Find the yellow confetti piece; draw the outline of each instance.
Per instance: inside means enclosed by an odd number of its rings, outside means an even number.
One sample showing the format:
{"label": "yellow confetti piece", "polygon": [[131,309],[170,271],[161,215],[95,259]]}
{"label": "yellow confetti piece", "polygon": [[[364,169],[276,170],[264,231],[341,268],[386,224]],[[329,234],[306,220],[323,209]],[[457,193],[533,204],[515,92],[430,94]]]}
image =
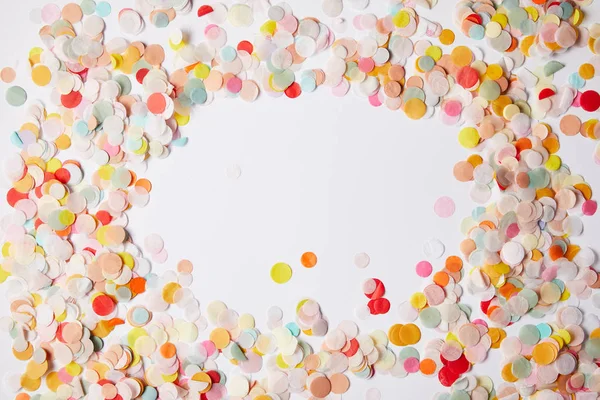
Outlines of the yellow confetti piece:
{"label": "yellow confetti piece", "polygon": [[462,146],[469,149],[476,147],[479,143],[480,137],[478,132],[476,128],[471,127],[467,127],[462,129],[459,133],[458,140],[461,145]]}
{"label": "yellow confetti piece", "polygon": [[272,266],[270,273],[271,278],[275,283],[282,284],[287,282],[291,279],[292,275],[292,269],[288,264],[279,262]]}

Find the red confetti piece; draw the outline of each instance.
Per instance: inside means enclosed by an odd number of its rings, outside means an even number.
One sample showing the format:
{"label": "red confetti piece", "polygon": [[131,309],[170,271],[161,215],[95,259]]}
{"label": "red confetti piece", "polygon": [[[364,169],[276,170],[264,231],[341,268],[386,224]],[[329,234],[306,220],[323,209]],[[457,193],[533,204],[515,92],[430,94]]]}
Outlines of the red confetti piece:
{"label": "red confetti piece", "polygon": [[389,300],[385,298],[381,298],[373,301],[374,305],[374,308],[377,314],[385,314],[389,311],[391,306]]}
{"label": "red confetti piece", "polygon": [[105,210],[101,210],[96,213],[96,217],[100,222],[101,224],[105,226],[109,224],[112,220],[112,216],[106,211]]}
{"label": "red confetti piece", "polygon": [[136,74],[136,81],[137,79],[138,83],[143,84],[143,81],[146,75],[148,74],[149,70],[150,69],[144,68],[139,69]]}
{"label": "red confetti piece", "polygon": [[250,54],[254,53],[253,52],[253,44],[248,41],[244,40],[239,42],[237,48],[238,51],[245,51]]}
{"label": "red confetti piece", "polygon": [[96,250],[90,247],[86,247],[85,249],[84,247],[84,251],[87,251],[93,254],[94,255],[96,254]]}
{"label": "red confetti piece", "polygon": [[12,207],[14,207],[17,202],[22,199],[27,199],[29,195],[18,192],[16,189],[12,188],[7,192],[6,196],[8,204]]}
{"label": "red confetti piece", "polygon": [[115,308],[115,304],[113,300],[107,295],[101,294],[94,299],[92,303],[92,308],[95,313],[100,316],[106,316],[110,314]]}
{"label": "red confetti piece", "polygon": [[482,301],[480,304],[480,308],[483,313],[487,315],[487,312],[489,307],[492,300],[491,299],[487,301]]}
{"label": "red confetti piece", "polygon": [[206,373],[211,379],[212,383],[220,383],[221,378],[219,373],[217,371],[211,370],[209,371],[206,372]]}
{"label": "red confetti piece", "polygon": [[475,23],[481,25],[483,21],[481,16],[477,14],[473,13],[475,14],[471,14],[465,19],[467,20]]}
{"label": "red confetti piece", "polygon": [[57,180],[64,184],[68,183],[69,179],[70,180],[71,176],[70,172],[67,169],[63,168],[58,168],[60,169],[56,170],[54,174]]}
{"label": "red confetti piece", "polygon": [[61,95],[61,103],[62,103],[64,107],[71,109],[76,107],[80,104],[82,100],[82,96],[80,92],[76,91],[71,91],[70,93],[65,95]]}
{"label": "red confetti piece", "polygon": [[348,357],[350,357],[356,354],[360,346],[357,340],[355,338],[351,340],[350,341],[350,348],[345,352],[342,353]]}
{"label": "red confetti piece", "polygon": [[581,94],[580,100],[580,104],[583,109],[589,112],[593,112],[597,111],[600,107],[600,94],[593,90],[587,90]]}
{"label": "red confetti piece", "polygon": [[371,279],[374,281],[376,285],[375,290],[371,293],[365,293],[366,297],[374,300],[382,297],[385,293],[385,287],[383,283],[378,279],[376,278]]}
{"label": "red confetti piece", "polygon": [[154,93],[147,98],[147,104],[148,110],[154,114],[159,114],[163,113],[166,107],[166,101],[162,93]]}
{"label": "red confetti piece", "polygon": [[300,85],[296,82],[293,82],[285,91],[285,95],[290,98],[296,98],[302,93]]}
{"label": "red confetti piece", "polygon": [[438,374],[438,378],[441,384],[446,387],[449,387],[460,377],[452,371],[446,366],[441,368]]}
{"label": "red confetti piece", "polygon": [[556,94],[555,93],[552,89],[548,88],[544,88],[546,89],[541,90],[538,96],[539,100],[542,100],[552,96]]}
{"label": "red confetti piece", "polygon": [[211,6],[207,5],[203,5],[199,7],[197,13],[198,17],[201,17],[208,14],[213,12],[214,10]]}
{"label": "red confetti piece", "polygon": [[457,74],[456,79],[457,81],[462,87],[467,89],[472,88],[479,82],[479,74],[477,70],[468,66],[465,66],[460,69]]}
{"label": "red confetti piece", "polygon": [[56,339],[61,342],[64,343],[66,342],[63,337],[62,334],[63,329],[66,324],[67,323],[60,323],[58,326],[56,333]]}
{"label": "red confetti piece", "polygon": [[464,354],[462,354],[461,357],[454,361],[448,361],[448,363],[447,367],[455,373],[459,375],[463,374],[469,370],[471,366],[469,362],[466,358]]}

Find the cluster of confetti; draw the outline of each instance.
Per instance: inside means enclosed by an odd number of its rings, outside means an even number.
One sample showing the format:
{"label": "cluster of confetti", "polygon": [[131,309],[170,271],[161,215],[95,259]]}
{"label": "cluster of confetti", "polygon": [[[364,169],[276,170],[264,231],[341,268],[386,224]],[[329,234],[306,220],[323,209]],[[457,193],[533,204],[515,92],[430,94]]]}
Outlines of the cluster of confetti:
{"label": "cluster of confetti", "polygon": [[[413,6],[435,7],[436,1],[390,1],[387,15],[359,14],[352,22],[362,38],[338,37],[347,24],[340,16],[345,4],[360,12],[370,4],[364,0],[323,0],[322,11],[333,20],[331,28],[314,17],[297,18],[288,4],[259,0],[226,6],[219,3],[199,5],[195,13],[203,24],[204,41],[194,46],[179,28],[168,35],[176,69],[168,72],[163,65],[168,56],[161,45],[104,37],[110,3],[87,0],[62,7],[50,4],[32,12],[44,47],[34,47],[28,54],[31,79],[36,86],[52,88],[47,104],[30,100],[22,125],[9,138],[18,151],[4,161],[4,176],[12,183],[5,199],[14,210],[0,221],[2,235],[0,283],[5,283],[11,314],[0,319],[0,329],[10,334],[14,356],[27,365],[4,376],[3,386],[15,393],[15,400],[115,400],[238,399],[277,400],[296,394],[320,399],[350,391],[350,376],[367,379],[377,374],[402,378],[414,373],[435,377],[453,392],[436,396],[440,399],[535,398],[550,399],[575,394],[582,398],[600,393],[600,380],[595,361],[600,358],[600,320],[585,317],[577,305],[600,286],[594,251],[571,242],[584,231],[583,218],[598,211],[589,184],[565,165],[558,154],[560,140],[543,118],[561,116],[561,133],[597,138],[600,124],[565,113],[573,107],[592,113],[600,109],[600,96],[595,89],[580,90],[600,73],[600,23],[583,28],[585,1],[461,1],[455,8],[455,23],[466,36],[485,42],[501,55],[497,63],[484,62],[481,49],[462,45],[446,50],[455,41],[455,32],[419,15]],[[436,273],[432,262],[445,254],[445,244],[432,237],[422,247],[427,260],[416,264],[416,274],[431,281],[397,307],[401,323],[366,334],[352,321],[335,322],[314,299],[303,299],[296,307],[294,321],[285,322],[283,310],[275,306],[268,310],[267,329],[257,329],[253,315],[238,313],[219,300],[208,303],[205,316],[192,289],[193,265],[188,259],[159,275],[151,265],[168,263],[168,252],[162,237],[153,233],[136,245],[128,235],[128,210],[148,204],[153,184],[142,176],[149,160],[167,157],[174,147],[187,144],[178,127],[188,124],[195,105],[207,105],[219,97],[254,102],[260,94],[293,99],[322,87],[341,97],[352,91],[373,106],[403,111],[411,120],[437,116],[443,124],[459,126],[457,143],[476,152],[454,166],[454,175],[459,182],[471,182],[470,197],[478,206],[462,223],[461,257],[449,255]],[[167,27],[177,14],[193,11],[190,0],[140,0],[117,14],[120,31],[133,36],[143,31],[146,21],[159,28]],[[532,71],[521,66],[527,58],[563,52],[574,46],[587,46],[594,55],[559,88],[553,85],[554,74],[567,66],[552,60]],[[359,320],[390,311],[383,282],[373,277],[361,285],[368,302],[354,309]],[[487,358],[491,349],[501,349],[503,384],[495,388],[491,378],[466,375]],[[556,322],[522,325],[517,337],[508,337],[504,329],[527,315],[540,318],[553,314]],[[260,22],[257,36],[229,45],[226,27],[246,28]],[[292,278],[292,267],[282,261],[271,266],[270,277],[280,285]],[[6,102],[15,107],[27,103],[27,92],[16,84],[5,89]],[[463,288],[480,299],[479,307],[488,319],[471,319],[472,306],[462,303]],[[433,208],[444,219],[455,214],[454,200],[442,196]],[[446,334],[416,350],[423,328]],[[328,54],[323,68],[303,69],[304,61],[318,54]],[[303,268],[315,268],[318,256],[308,251],[299,258]],[[12,66],[0,70],[1,81],[10,84],[18,78]],[[362,252],[353,257],[357,268],[367,268],[371,257]],[[322,337],[320,348],[314,349],[302,336]],[[368,400],[379,400],[381,394],[374,387],[365,393]],[[81,166],[84,160],[98,166],[90,173]],[[237,179],[242,171],[235,165],[227,175]],[[223,371],[228,364],[236,367],[231,374]],[[61,159],[67,149],[72,159]]]}
{"label": "cluster of confetti", "polygon": [[[594,321],[588,321],[589,339],[585,341],[584,316],[580,309],[574,306],[568,306],[557,309],[556,320],[551,323],[528,324],[521,327],[517,336],[505,338],[499,347],[503,357],[501,372],[504,383],[498,387],[495,395],[499,398],[525,397],[534,395],[538,398],[545,399],[560,398],[558,392],[564,395],[577,394],[577,398],[595,398],[599,389],[600,375],[596,374],[597,366],[594,361],[600,354],[600,342],[597,316]],[[452,393],[437,394],[436,399],[471,399],[488,398],[487,393],[492,393],[493,385],[489,378],[468,376],[455,381],[451,387]],[[481,386],[487,391],[482,391]]]}

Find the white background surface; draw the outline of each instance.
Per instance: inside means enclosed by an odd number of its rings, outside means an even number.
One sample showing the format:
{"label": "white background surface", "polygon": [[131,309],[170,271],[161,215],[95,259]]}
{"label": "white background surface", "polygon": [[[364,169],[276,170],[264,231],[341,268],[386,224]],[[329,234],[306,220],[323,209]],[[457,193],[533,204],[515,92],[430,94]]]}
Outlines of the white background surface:
{"label": "white background surface", "polygon": [[[182,129],[183,135],[191,137],[188,146],[174,149],[167,160],[153,160],[146,175],[154,185],[149,206],[129,212],[129,230],[138,245],[149,232],[162,234],[170,256],[167,264],[153,267],[156,273],[173,267],[184,257],[195,263],[193,287],[204,311],[210,301],[219,299],[240,313],[249,312],[256,317],[258,327],[266,330],[266,310],[275,304],[283,308],[285,321],[293,321],[295,304],[305,296],[318,300],[332,327],[344,319],[356,320],[364,333],[400,322],[395,308],[429,281],[417,277],[413,266],[424,257],[421,248],[426,239],[436,237],[446,244],[445,257],[434,262],[434,270],[441,268],[446,255],[459,254],[459,223],[475,206],[468,197],[469,185],[454,181],[451,167],[469,154],[457,144],[457,127],[445,127],[436,116],[430,120],[410,121],[402,113],[374,107],[351,93],[343,99],[332,97],[327,87],[293,100],[262,95],[251,105],[238,100],[217,99],[211,106],[194,110],[191,123]],[[0,15],[0,67],[13,66],[19,71],[15,84],[25,87],[31,99],[47,99],[49,89],[34,88],[28,73],[27,56],[30,47],[42,45],[37,36],[38,27],[29,21],[29,10],[46,2],[34,0],[11,3],[10,10]],[[351,392],[343,398],[360,399],[367,388],[377,386],[385,399],[398,398],[399,389],[409,397],[428,398],[442,388],[436,379],[414,375],[402,380],[381,376],[367,382],[352,378]],[[561,135],[561,158],[577,173],[582,173],[595,190],[600,190],[600,168],[591,160],[595,143],[582,137],[566,138]],[[359,322],[354,316],[354,308],[368,301],[360,289],[364,278],[377,277],[385,283],[392,310],[386,315]],[[197,2],[191,15],[176,18],[170,27],[160,30],[148,25],[138,40],[166,46],[171,26],[181,26],[198,44],[202,25],[195,16]],[[24,108],[13,109],[2,99],[0,106],[0,160],[14,150],[8,135],[19,127]],[[0,377],[13,368],[24,369],[25,364],[12,359],[9,337],[0,337]],[[316,0],[305,1],[289,0],[297,17],[314,16],[329,24]],[[454,3],[448,0],[427,15],[457,32],[457,44],[466,43],[450,19]],[[270,266],[279,261],[290,264],[295,272],[289,283],[278,286],[269,279]],[[443,195],[451,196],[457,204],[457,211],[450,219],[441,219],[433,213],[434,200]],[[587,49],[577,49],[554,82],[559,85],[590,55]],[[600,216],[585,219],[586,233],[577,243],[599,246]],[[474,374],[490,374],[500,384],[497,371],[500,355],[496,351],[485,364],[476,366]],[[116,15],[122,7],[132,6],[134,1],[111,1],[113,12],[108,19],[108,39],[117,34]],[[304,251],[314,251],[320,260],[314,269],[303,269],[299,260]],[[366,252],[371,256],[371,266],[361,271],[352,264],[355,253]],[[235,163],[241,166],[242,174],[238,181],[227,178],[226,169]],[[598,1],[587,13],[586,22],[598,19]],[[5,315],[9,307],[0,286],[0,314]],[[475,299],[463,299],[474,309],[473,318],[482,317]],[[385,9],[380,1],[366,10],[382,15]],[[480,44],[491,61],[497,61],[498,55]],[[235,30],[229,45],[246,36]],[[0,216],[9,211],[4,199],[0,203]],[[424,339],[440,335],[423,329]],[[3,179],[0,188],[4,195],[9,186]],[[346,8],[343,15],[351,18],[356,12]],[[349,30],[347,36],[361,37]],[[597,77],[592,83],[600,90]],[[1,84],[3,92],[9,85]]]}

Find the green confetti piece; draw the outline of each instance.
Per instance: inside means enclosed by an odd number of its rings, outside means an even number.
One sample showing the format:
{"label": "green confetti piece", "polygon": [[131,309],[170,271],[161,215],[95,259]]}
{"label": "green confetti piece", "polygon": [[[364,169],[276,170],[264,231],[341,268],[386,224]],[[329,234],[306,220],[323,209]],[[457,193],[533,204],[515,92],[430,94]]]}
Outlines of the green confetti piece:
{"label": "green confetti piece", "polygon": [[96,5],[95,1],[91,0],[85,0],[81,1],[80,6],[84,15],[92,15],[96,10]]}
{"label": "green confetti piece", "polygon": [[586,342],[585,346],[585,350],[587,354],[594,358],[596,358],[600,357],[600,338],[591,338]]}
{"label": "green confetti piece", "polygon": [[450,400],[470,400],[471,398],[469,394],[466,391],[462,390],[455,390],[452,394],[451,393]]}
{"label": "green confetti piece", "polygon": [[436,328],[441,322],[441,315],[439,311],[434,307],[429,307],[422,310],[419,315],[419,318],[423,326],[430,329]]}
{"label": "green confetti piece", "polygon": [[544,73],[546,77],[548,77],[552,75],[563,68],[564,68],[564,64],[561,63],[553,60],[554,61],[549,61],[544,67]]}
{"label": "green confetti piece", "polygon": [[27,98],[27,93],[22,87],[18,86],[13,86],[8,88],[5,94],[6,101],[12,106],[17,107],[22,106],[26,102]]}
{"label": "green confetti piece", "polygon": [[420,360],[420,355],[417,349],[416,349],[412,347],[406,347],[399,351],[399,359],[401,360],[405,360],[412,357],[416,358]]}
{"label": "green confetti piece", "polygon": [[513,375],[519,379],[525,379],[530,376],[532,371],[532,367],[530,361],[524,357],[520,356],[515,360],[513,361],[512,366],[512,371]]}
{"label": "green confetti piece", "polygon": [[532,346],[538,343],[540,339],[540,333],[538,329],[535,325],[528,324],[522,326],[519,332],[518,336],[522,343],[527,345]]}
{"label": "green confetti piece", "polygon": [[489,101],[494,101],[499,97],[501,93],[501,89],[497,82],[490,80],[485,80],[480,86],[479,92],[480,96]]}
{"label": "green confetti piece", "polygon": [[231,349],[231,354],[234,359],[238,361],[245,361],[248,359],[247,358],[237,343],[233,342],[230,343]]}

